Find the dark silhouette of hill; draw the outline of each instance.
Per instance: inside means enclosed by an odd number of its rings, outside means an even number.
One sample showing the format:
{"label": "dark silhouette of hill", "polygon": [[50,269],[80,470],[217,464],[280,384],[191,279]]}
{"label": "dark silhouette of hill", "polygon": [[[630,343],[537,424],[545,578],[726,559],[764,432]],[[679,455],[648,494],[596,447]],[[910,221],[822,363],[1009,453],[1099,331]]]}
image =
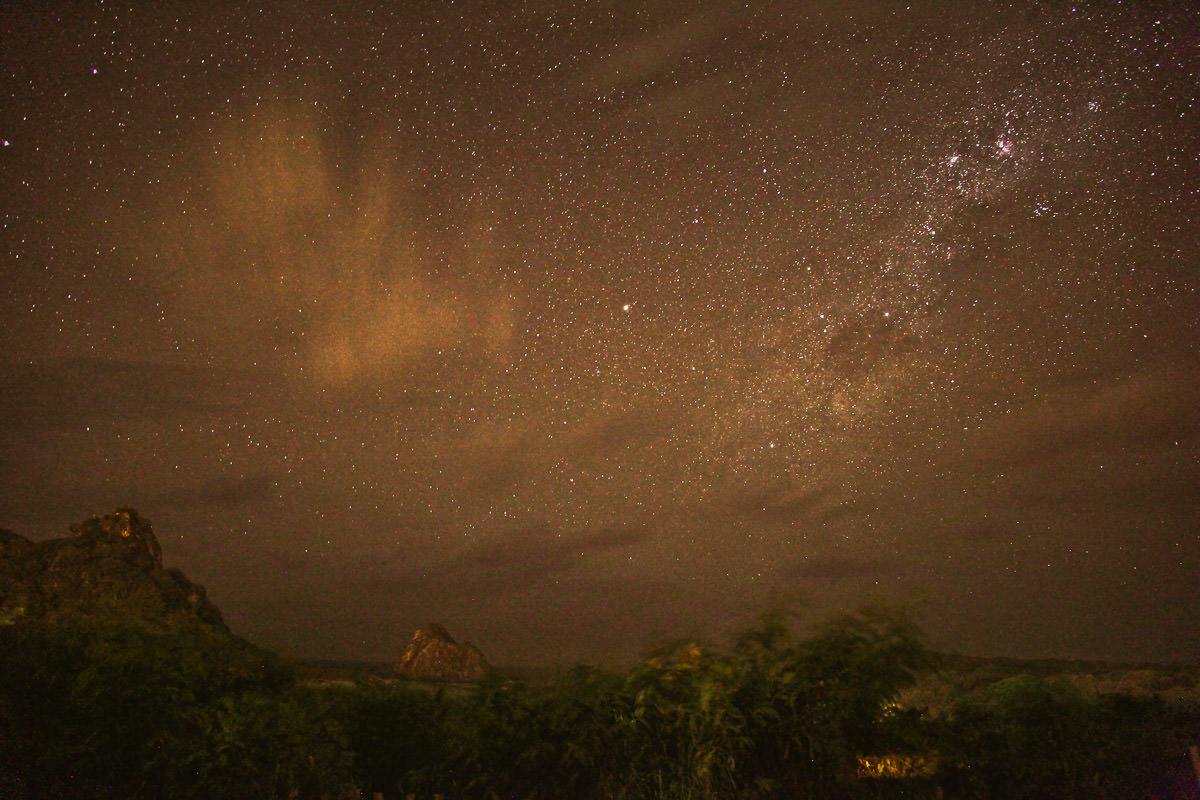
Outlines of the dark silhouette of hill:
{"label": "dark silhouette of hill", "polygon": [[161,549],[149,521],[142,518],[132,508],[122,508],[106,516],[95,516],[71,526],[71,536],[35,542],[15,533],[0,530],[0,620],[10,623],[36,621],[46,624],[117,615],[136,618],[154,630],[230,634],[219,611],[208,599],[203,587],[190,581],[179,569],[163,569]]}
{"label": "dark silhouette of hill", "polygon": [[245,674],[262,670],[265,664],[278,662],[276,656],[232,634],[217,607],[208,599],[204,587],[189,580],[181,570],[163,567],[161,548],[149,521],[130,508],[120,508],[108,515],[94,516],[71,526],[67,537],[36,541],[6,530],[0,530],[0,627],[49,631],[110,629],[114,626],[137,629],[148,635],[166,635],[193,641],[230,670]]}

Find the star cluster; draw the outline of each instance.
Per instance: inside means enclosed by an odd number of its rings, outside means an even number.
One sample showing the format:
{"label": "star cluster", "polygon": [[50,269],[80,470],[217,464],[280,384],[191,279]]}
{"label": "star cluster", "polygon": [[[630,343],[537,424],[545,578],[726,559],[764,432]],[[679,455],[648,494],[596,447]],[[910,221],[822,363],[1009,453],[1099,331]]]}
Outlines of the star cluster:
{"label": "star cluster", "polygon": [[1200,208],[1200,21],[1186,5],[944,4],[531,3],[230,8],[219,14],[169,7],[13,7],[0,12],[6,102],[0,115],[5,379],[0,416],[0,525],[56,536],[68,521],[130,503],[154,521],[168,559],[205,584],[238,632],[293,655],[391,659],[414,627],[434,618],[469,635],[499,662],[628,658],[655,637],[694,633],[715,638],[779,599],[804,597],[816,613],[874,598],[920,604],[938,644],[979,653],[1145,659],[1193,658],[1200,643],[1189,620],[1198,562],[1197,213]]}

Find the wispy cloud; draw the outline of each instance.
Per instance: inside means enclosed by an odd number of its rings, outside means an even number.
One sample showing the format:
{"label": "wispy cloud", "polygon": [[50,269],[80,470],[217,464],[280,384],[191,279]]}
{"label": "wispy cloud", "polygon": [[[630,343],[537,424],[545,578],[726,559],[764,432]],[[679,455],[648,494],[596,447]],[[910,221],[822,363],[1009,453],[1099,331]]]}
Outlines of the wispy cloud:
{"label": "wispy cloud", "polygon": [[256,474],[245,477],[211,479],[197,486],[184,486],[164,492],[157,500],[158,503],[172,507],[176,510],[193,510],[207,508],[225,509],[248,504],[270,497],[274,489],[274,481],[267,474]]}

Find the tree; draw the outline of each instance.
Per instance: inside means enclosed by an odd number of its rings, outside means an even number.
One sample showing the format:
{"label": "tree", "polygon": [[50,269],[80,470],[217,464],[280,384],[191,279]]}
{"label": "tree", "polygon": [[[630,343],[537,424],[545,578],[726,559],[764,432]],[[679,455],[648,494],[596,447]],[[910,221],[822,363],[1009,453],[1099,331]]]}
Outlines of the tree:
{"label": "tree", "polygon": [[977,700],[967,699],[956,704],[943,749],[948,761],[947,773],[952,783],[1000,798],[1053,798],[1086,796],[1094,781],[1092,761],[1098,743],[1096,706],[1070,684],[1025,674],[997,681]]}
{"label": "tree", "polygon": [[388,685],[359,685],[347,690],[335,690],[334,712],[346,733],[349,745],[354,754],[354,773],[357,783],[368,797],[378,792],[387,797],[403,797],[411,793],[430,795],[442,790],[440,770],[448,758],[445,704],[441,696],[403,682]]}
{"label": "tree", "polygon": [[845,793],[855,774],[859,756],[905,744],[896,738],[899,729],[888,705],[924,671],[934,667],[935,659],[907,610],[876,605],[838,616],[818,625],[810,637],[798,640],[786,623],[788,615],[776,610],[763,616],[758,626],[744,633],[737,641],[738,696],[743,718],[749,721],[748,736],[754,743],[754,756],[742,771],[742,783],[767,787],[799,787],[808,797]]}

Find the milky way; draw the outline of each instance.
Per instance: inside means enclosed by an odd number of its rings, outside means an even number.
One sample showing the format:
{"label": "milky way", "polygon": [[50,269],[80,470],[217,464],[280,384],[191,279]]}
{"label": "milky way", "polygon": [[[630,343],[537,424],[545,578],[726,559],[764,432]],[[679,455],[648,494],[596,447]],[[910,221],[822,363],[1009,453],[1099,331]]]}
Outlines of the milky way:
{"label": "milky way", "polygon": [[0,117],[4,282],[0,524],[31,536],[61,535],[68,522],[128,503],[153,521],[167,560],[206,586],[237,632],[290,655],[393,659],[416,626],[436,619],[502,663],[629,659],[659,638],[689,635],[719,639],[773,602],[805,603],[812,617],[874,599],[916,605],[936,645],[980,654],[1194,660],[1200,648],[1193,612],[1200,555],[1197,361],[1200,19],[1186,4],[975,4],[390,4],[353,10],[322,2],[268,11],[39,7],[0,11],[6,98]]}

